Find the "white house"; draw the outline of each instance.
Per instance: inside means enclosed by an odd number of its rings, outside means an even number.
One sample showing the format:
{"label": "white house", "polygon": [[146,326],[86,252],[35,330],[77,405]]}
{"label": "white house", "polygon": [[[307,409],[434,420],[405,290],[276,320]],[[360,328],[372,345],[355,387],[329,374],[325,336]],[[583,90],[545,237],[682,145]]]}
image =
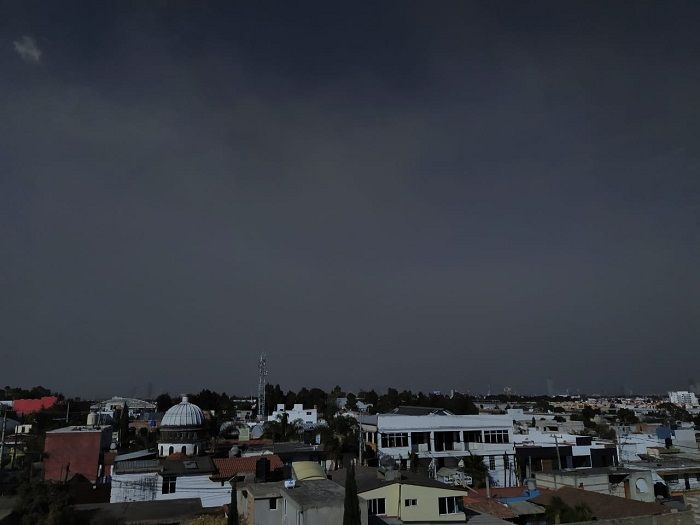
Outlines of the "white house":
{"label": "white house", "polygon": [[317,408],[308,409],[304,409],[302,404],[294,404],[292,409],[287,410],[284,404],[278,404],[276,410],[268,417],[268,421],[276,421],[281,420],[284,414],[286,414],[288,422],[292,422],[298,420],[302,420],[304,424],[316,425],[318,421]]}
{"label": "white house", "polygon": [[200,498],[203,507],[218,507],[230,502],[231,492],[231,484],[225,481],[215,481],[211,479],[216,474],[216,467],[209,456],[196,456],[173,459],[166,458],[145,460],[123,461],[115,464],[112,471],[110,503],[114,503],[161,500],[170,500],[190,498]]}
{"label": "white house", "polygon": [[433,473],[442,466],[453,466],[464,456],[478,456],[482,458],[495,485],[510,486],[516,484],[512,420],[509,416],[489,415],[456,415],[442,410],[427,414],[416,411],[415,415],[396,413],[361,416],[361,425],[365,446],[374,450],[380,458],[388,456],[400,464],[403,469],[409,467],[411,454],[415,454],[419,460],[425,460],[430,462]]}

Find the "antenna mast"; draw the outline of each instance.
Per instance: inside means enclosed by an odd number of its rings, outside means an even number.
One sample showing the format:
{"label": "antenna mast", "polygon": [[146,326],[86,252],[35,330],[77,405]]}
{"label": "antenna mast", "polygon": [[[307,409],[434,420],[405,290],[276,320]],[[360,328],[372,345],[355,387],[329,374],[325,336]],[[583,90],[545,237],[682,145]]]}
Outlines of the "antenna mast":
{"label": "antenna mast", "polygon": [[267,357],[265,352],[260,354],[258,366],[259,377],[258,392],[258,397],[257,401],[258,407],[258,419],[265,420],[267,416],[266,405],[266,388],[268,371],[267,366]]}

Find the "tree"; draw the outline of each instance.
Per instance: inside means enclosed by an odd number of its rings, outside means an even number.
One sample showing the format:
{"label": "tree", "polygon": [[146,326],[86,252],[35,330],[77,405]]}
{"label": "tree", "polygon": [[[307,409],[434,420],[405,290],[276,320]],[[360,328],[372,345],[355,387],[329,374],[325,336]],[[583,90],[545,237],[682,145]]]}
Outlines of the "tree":
{"label": "tree", "polygon": [[160,412],[165,412],[175,404],[171,397],[168,393],[163,393],[158,396],[155,401],[156,402],[157,410]]}
{"label": "tree", "polygon": [[65,485],[41,482],[25,483],[19,489],[18,499],[14,508],[14,512],[21,517],[21,525],[71,525],[76,523],[76,518],[71,508],[67,489]]}
{"label": "tree", "polygon": [[343,525],[361,525],[361,515],[356,483],[354,466],[350,465],[348,469],[345,485],[345,497],[344,508]]}
{"label": "tree", "polygon": [[472,477],[473,488],[481,488],[486,486],[486,476],[488,476],[488,470],[484,462],[482,457],[471,455],[462,458],[464,465],[463,470],[465,474]]}
{"label": "tree", "polygon": [[124,447],[128,447],[129,443],[129,412],[128,407],[125,402],[120,415],[119,424],[119,440],[120,446]]}
{"label": "tree", "polygon": [[624,408],[620,408],[617,412],[617,416],[621,424],[625,425],[629,425],[638,423],[639,419],[636,415],[633,410],[628,409]]}
{"label": "tree", "polygon": [[356,410],[357,408],[357,397],[352,393],[348,393],[347,396],[347,400],[345,408],[348,410]]}
{"label": "tree", "polygon": [[236,483],[234,480],[232,483],[231,499],[229,507],[228,518],[228,525],[239,525],[239,519],[237,503],[237,498]]}

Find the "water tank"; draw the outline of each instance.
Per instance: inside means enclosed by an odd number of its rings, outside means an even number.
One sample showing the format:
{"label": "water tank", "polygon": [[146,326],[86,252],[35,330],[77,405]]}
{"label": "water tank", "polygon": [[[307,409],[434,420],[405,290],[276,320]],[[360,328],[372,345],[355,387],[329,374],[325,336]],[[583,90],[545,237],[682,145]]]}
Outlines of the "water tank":
{"label": "water tank", "polygon": [[95,426],[97,423],[97,415],[96,413],[91,411],[87,416],[87,420],[86,424],[89,426]]}
{"label": "water tank", "polygon": [[240,451],[238,446],[234,445],[235,446],[232,446],[228,453],[228,457],[230,458],[239,457],[240,455]]}

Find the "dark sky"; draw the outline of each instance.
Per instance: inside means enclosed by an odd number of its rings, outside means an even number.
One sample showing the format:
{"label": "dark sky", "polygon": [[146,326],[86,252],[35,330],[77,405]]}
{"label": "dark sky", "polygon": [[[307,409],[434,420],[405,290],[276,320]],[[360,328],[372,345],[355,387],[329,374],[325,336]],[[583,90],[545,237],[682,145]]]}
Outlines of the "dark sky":
{"label": "dark sky", "polygon": [[270,381],[292,389],[305,385],[486,391],[542,392],[549,376],[559,390],[599,392],[685,388],[689,378],[700,378],[700,118],[700,4],[696,2],[265,2],[197,4],[186,2],[58,2],[0,1],[0,384],[43,385],[77,396],[132,394],[196,391],[204,387],[245,394],[255,391],[257,354],[264,349],[270,355]]}

